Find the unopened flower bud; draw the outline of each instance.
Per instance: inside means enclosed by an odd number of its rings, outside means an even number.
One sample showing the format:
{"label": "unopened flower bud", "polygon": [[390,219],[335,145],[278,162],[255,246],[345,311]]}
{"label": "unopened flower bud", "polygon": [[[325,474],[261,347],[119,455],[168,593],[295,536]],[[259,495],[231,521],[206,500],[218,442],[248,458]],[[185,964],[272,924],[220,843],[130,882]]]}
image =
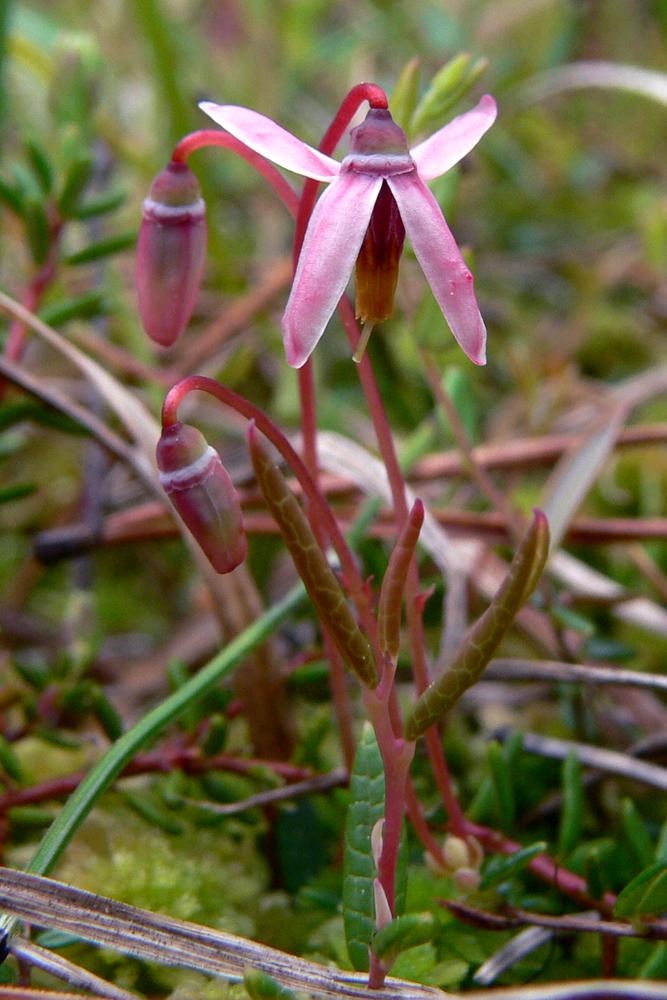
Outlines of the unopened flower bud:
{"label": "unopened flower bud", "polygon": [[155,179],[143,206],[143,219],[138,239],[137,258],[137,284],[139,309],[144,329],[151,339],[165,346],[171,346],[186,327],[196,303],[205,263],[207,233],[205,206],[196,177],[185,163],[172,161]]}
{"label": "unopened flower bud", "polygon": [[466,841],[459,837],[452,836],[448,836],[443,846],[443,856],[447,865],[451,871],[467,866],[471,863],[471,856]]}
{"label": "unopened flower bud", "polygon": [[481,878],[479,872],[471,868],[460,868],[454,873],[453,878],[457,888],[466,893],[475,891],[480,886]]}
{"label": "unopened flower bud", "polygon": [[244,533],[239,499],[229,476],[218,454],[195,427],[177,422],[163,429],[157,448],[157,459],[161,483],[172,503],[217,572],[223,574],[231,571],[245,559],[247,552],[247,541]]}

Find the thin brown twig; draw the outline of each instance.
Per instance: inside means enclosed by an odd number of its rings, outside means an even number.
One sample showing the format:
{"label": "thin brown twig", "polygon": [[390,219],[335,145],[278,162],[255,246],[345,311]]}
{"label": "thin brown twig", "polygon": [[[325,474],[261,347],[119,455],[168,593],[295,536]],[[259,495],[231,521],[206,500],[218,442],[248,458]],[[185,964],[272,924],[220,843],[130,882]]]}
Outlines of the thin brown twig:
{"label": "thin brown twig", "polygon": [[108,428],[106,424],[89,411],[72,401],[57,389],[36,377],[6,358],[0,355],[0,373],[10,381],[46,404],[63,413],[89,432],[102,446],[114,456],[127,462],[142,480],[146,482],[146,469],[136,449]]}
{"label": "thin brown twig", "polygon": [[502,914],[493,914],[459,901],[439,899],[438,902],[462,920],[476,927],[492,930],[505,930],[525,926],[537,926],[563,932],[590,932],[617,937],[631,937],[667,940],[667,921],[655,921],[643,923],[639,928],[629,923],[593,919],[590,913],[586,915],[570,914],[559,916],[546,915],[508,906]]}
{"label": "thin brown twig", "polygon": [[[507,442],[481,445],[472,449],[476,464],[488,470],[509,470],[526,469],[550,465],[557,461],[565,451],[570,450],[585,439],[585,435],[570,433],[512,440]],[[409,477],[410,481],[416,481],[455,477],[465,474],[465,462],[456,450],[428,456],[419,461],[411,471]],[[629,426],[621,430],[616,443],[616,447],[637,446],[667,442],[667,422]]]}
{"label": "thin brown twig", "polygon": [[667,691],[667,676],[663,675],[604,666],[578,665],[556,661],[531,660],[498,658],[490,661],[484,675],[484,680],[505,680],[571,682],[646,687]]}
{"label": "thin brown twig", "polygon": [[348,769],[339,769],[328,773],[315,776],[306,780],[255,794],[237,802],[222,804],[182,797],[181,801],[216,815],[226,816],[234,815],[252,808],[261,807],[347,785],[349,778]]}
{"label": "thin brown twig", "polygon": [[164,375],[172,382],[192,372],[204,361],[209,358],[232,334],[246,326],[257,314],[267,307],[280,292],[291,283],[293,273],[291,259],[285,257],[272,266],[252,290],[237,300],[216,319],[208,328],[187,344],[181,355]]}

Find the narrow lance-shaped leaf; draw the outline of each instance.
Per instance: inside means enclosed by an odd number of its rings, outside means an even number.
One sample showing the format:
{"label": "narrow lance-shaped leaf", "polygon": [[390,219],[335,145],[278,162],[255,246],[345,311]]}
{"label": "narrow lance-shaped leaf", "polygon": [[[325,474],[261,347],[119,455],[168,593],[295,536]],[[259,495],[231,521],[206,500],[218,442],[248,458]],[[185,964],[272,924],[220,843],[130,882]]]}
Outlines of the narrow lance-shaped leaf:
{"label": "narrow lance-shaped leaf", "polygon": [[618,895],[614,909],[615,916],[621,918],[630,918],[636,916],[661,912],[667,905],[667,858],[655,863],[640,873],[626,885]]}
{"label": "narrow lance-shaped leaf", "polygon": [[405,523],[391,555],[387,569],[383,579],[378,608],[378,623],[380,647],[384,651],[388,651],[393,660],[398,656],[400,641],[400,624],[402,600],[409,566],[414,553],[424,517],[424,507],[421,500],[417,499]]}
{"label": "narrow lance-shaped leaf", "polygon": [[512,780],[512,773],[499,742],[493,739],[488,747],[488,757],[495,794],[499,812],[501,828],[506,832],[511,832],[514,825],[515,813],[515,805],[514,790]]}
{"label": "narrow lance-shaped leaf", "polygon": [[519,610],[537,583],[548,554],[549,536],[547,519],[541,511],[535,509],[533,522],[518,548],[507,575],[488,609],[468,632],[459,649],[442,673],[419,698],[406,725],[406,739],[415,740],[440,719],[480,677]]}
{"label": "narrow lance-shaped leaf", "polygon": [[645,824],[639,812],[632,799],[626,797],[621,803],[621,818],[624,831],[633,851],[643,868],[650,867],[654,854],[652,842]]}
{"label": "narrow lance-shaped leaf", "polygon": [[402,952],[432,940],[438,929],[438,923],[431,912],[408,914],[395,919],[376,933],[372,940],[371,947],[374,955],[388,964],[393,964],[397,956]]}
{"label": "narrow lance-shaped leaf", "polygon": [[278,467],[274,464],[261,441],[252,421],[248,433],[250,454],[259,485],[267,506],[279,528],[310,598],[320,618],[344,660],[365,685],[375,689],[378,682],[377,669],[372,651],[349,606],[342,588],[317,541],[302,509]]}
{"label": "narrow lance-shaped leaf", "polygon": [[562,793],[563,799],[560,822],[558,846],[559,855],[562,861],[576,847],[581,837],[582,825],[582,813],[584,805],[584,794],[581,776],[581,766],[575,750],[571,749],[563,762],[562,769]]}
{"label": "narrow lance-shaped leaf", "polygon": [[244,984],[247,992],[252,1000],[295,1000],[295,994],[290,990],[282,985],[274,978],[259,968],[246,967],[244,974]]}
{"label": "narrow lance-shaped leaf", "polygon": [[372,830],[384,814],[385,782],[382,759],[372,726],[367,721],[363,728],[350,777],[350,801],[346,821],[343,890],[343,911],[346,941],[351,962],[356,971],[369,971],[369,945],[375,928],[375,916],[373,882],[376,872],[371,840]]}
{"label": "narrow lance-shaped leaf", "polygon": [[420,57],[413,57],[404,67],[399,76],[390,101],[390,109],[395,122],[407,132],[417,103],[419,86],[420,70]]}

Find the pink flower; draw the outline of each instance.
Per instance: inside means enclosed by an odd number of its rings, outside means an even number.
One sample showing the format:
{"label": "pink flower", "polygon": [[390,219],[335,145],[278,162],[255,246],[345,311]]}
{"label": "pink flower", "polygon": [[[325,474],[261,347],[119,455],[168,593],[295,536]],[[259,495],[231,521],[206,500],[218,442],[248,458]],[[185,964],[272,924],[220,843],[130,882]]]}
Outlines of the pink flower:
{"label": "pink flower", "polygon": [[486,94],[474,109],[460,116],[409,151],[405,134],[385,109],[371,108],[364,123],[351,131],[350,153],[341,163],[312,148],[263,115],[244,108],[203,102],[200,107],[222,127],[253,149],[284,168],[330,185],[317,202],[308,226],[283,320],[284,338],[288,362],[298,369],[307,361],[344,292],[356,263],[357,316],[370,326],[392,314],[398,264],[406,232],[438,302],[460,346],[477,365],[486,363],[486,330],[474,295],[473,279],[432,193],[424,183],[445,173],[474,147],[496,118],[495,100]]}

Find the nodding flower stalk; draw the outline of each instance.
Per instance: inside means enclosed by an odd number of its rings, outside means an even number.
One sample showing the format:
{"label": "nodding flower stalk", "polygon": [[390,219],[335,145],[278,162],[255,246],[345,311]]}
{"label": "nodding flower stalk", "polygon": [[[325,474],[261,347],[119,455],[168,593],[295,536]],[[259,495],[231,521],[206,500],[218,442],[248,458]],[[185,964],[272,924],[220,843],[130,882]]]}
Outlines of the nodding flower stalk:
{"label": "nodding flower stalk", "polygon": [[197,179],[186,163],[172,161],[156,177],[143,207],[143,218],[137,247],[137,284],[139,309],[144,329],[151,339],[164,346],[171,346],[185,329],[193,311],[200,287],[206,255],[207,233],[205,206]]}
{"label": "nodding flower stalk", "polygon": [[243,528],[241,509],[236,491],[218,454],[197,428],[177,421],[164,427],[157,449],[157,459],[161,483],[175,508],[199,544],[216,571],[221,574],[228,573],[244,561],[247,553],[247,542]]}

